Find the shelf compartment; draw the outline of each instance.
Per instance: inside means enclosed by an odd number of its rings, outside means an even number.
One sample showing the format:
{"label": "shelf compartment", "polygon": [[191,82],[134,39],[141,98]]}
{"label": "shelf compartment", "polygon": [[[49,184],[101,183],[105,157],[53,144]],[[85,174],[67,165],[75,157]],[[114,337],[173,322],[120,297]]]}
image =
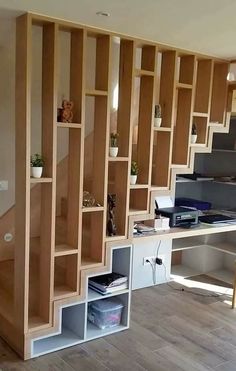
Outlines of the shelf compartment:
{"label": "shelf compartment", "polygon": [[107,101],[107,97],[86,97],[86,107],[85,114],[86,126],[89,130],[87,134],[85,131],[84,152],[84,166],[83,170],[84,178],[83,189],[93,195],[97,203],[103,206],[105,201],[104,197],[105,183],[106,159],[107,159],[106,154],[108,144],[107,141]]}
{"label": "shelf compartment", "polygon": [[82,166],[81,166],[83,146],[82,145],[82,135],[81,131],[73,128],[61,128],[57,132],[58,151],[57,162],[56,202],[56,232],[55,241],[56,245],[66,245],[72,247],[70,248],[80,250],[80,240],[79,235],[81,215],[82,195]]}
{"label": "shelf compartment", "polygon": [[30,194],[30,228],[29,261],[29,293],[28,316],[28,325],[29,329],[36,328],[34,319],[37,318],[40,328],[42,324],[49,324],[51,312],[50,307],[51,277],[53,272],[51,270],[51,253],[53,245],[52,235],[53,231],[53,224],[52,209],[51,205],[53,192],[52,183],[42,183],[31,189]]}
{"label": "shelf compartment", "polygon": [[199,112],[199,115],[207,115],[204,117],[207,117],[210,109],[210,102],[212,82],[213,70],[213,61],[210,59],[202,59],[197,61],[197,76],[195,89],[194,114],[196,117],[196,112]]}
{"label": "shelf compartment", "polygon": [[159,101],[161,105],[162,109],[162,124],[161,128],[171,128],[174,122],[174,106],[176,90],[175,87],[176,75],[176,71],[177,55],[176,51],[165,51],[161,53],[161,61],[160,80],[160,84]]}
{"label": "shelf compartment", "polygon": [[56,245],[55,247],[55,251],[54,256],[59,256],[72,255],[78,253],[78,250],[77,249],[73,249],[71,246],[64,244],[60,244],[62,245]]}
{"label": "shelf compartment", "polygon": [[214,67],[213,78],[212,95],[211,99],[210,122],[219,123],[223,124],[225,119],[225,114],[226,114],[225,110],[227,97],[227,77],[229,65],[228,63],[221,63],[215,62]]}
{"label": "shelf compartment", "polygon": [[142,75],[149,76],[153,76],[154,74],[155,68],[156,48],[154,45],[142,45],[137,47],[136,52],[136,70],[139,75],[144,76]]}
{"label": "shelf compartment", "polygon": [[58,256],[55,257],[55,263],[54,286],[54,298],[57,299],[66,297],[74,294],[75,296],[78,292],[78,279],[77,275],[78,265],[78,254],[72,254],[74,255]]}
{"label": "shelf compartment", "polygon": [[[114,222],[116,226],[116,235],[126,235],[127,231],[127,219],[128,201],[127,188],[129,179],[128,178],[128,162],[110,162],[108,168],[108,194],[115,195],[115,208],[113,209],[114,215]],[[109,237],[108,229],[109,211],[108,202],[107,204],[107,211],[106,226],[107,228],[106,233]]]}
{"label": "shelf compartment", "polygon": [[86,70],[86,95],[94,96],[107,95],[108,93],[108,86],[109,64],[110,42],[110,35],[99,34],[95,34],[91,35],[87,34],[86,39],[86,55],[91,57],[86,62],[90,66]]}
{"label": "shelf compartment", "polygon": [[193,81],[194,81],[195,67],[195,63],[196,59],[195,55],[179,55],[178,60],[179,71],[179,75],[177,79],[178,83],[177,82],[177,87],[181,88],[192,89]]}
{"label": "shelf compartment", "polygon": [[[133,86],[134,64],[134,42],[130,40],[122,39],[120,40],[119,57],[119,70],[118,75],[112,77],[112,81],[117,81],[117,84],[114,89],[118,88],[118,100],[117,121],[117,125],[115,125],[113,116],[115,115],[113,112],[111,115],[111,131],[119,133],[118,143],[119,151],[119,156],[126,158],[128,158],[129,154],[131,135],[131,114],[133,98]],[[117,53],[115,50],[113,54]]]}
{"label": "shelf compartment", "polygon": [[191,127],[192,119],[191,114],[192,116],[192,91],[187,89],[179,89],[178,92],[177,103],[177,107],[176,124],[174,130],[173,146],[172,161],[173,164],[187,165],[188,161],[189,145],[189,139]]}
{"label": "shelf compartment", "polygon": [[[87,321],[86,331],[86,335],[85,339],[87,340],[91,340],[100,337],[113,333],[123,330],[128,329],[129,325],[129,293],[125,293],[118,295],[114,295],[114,297],[117,297],[122,302],[124,306],[122,312],[121,321],[120,325],[113,327],[105,329],[101,329],[89,321]],[[106,300],[105,298],[101,300]]]}
{"label": "shelf compartment", "polygon": [[169,183],[170,173],[171,145],[172,141],[171,140],[171,136],[170,132],[161,131],[159,132],[155,132],[154,137],[153,146],[152,169],[152,187],[168,187]]}
{"label": "shelf compartment", "polygon": [[143,212],[147,212],[148,211],[149,197],[149,192],[148,188],[146,189],[130,189],[130,201],[129,212],[130,216],[132,213],[133,215],[140,214]]}
{"label": "shelf compartment", "polygon": [[196,144],[202,144],[206,145],[207,143],[208,125],[208,118],[206,117],[201,117],[193,115],[193,121],[191,122],[195,123],[197,131],[197,140]]}
{"label": "shelf compartment", "polygon": [[104,248],[103,238],[104,226],[104,211],[96,211],[98,212],[87,213],[83,213],[82,222],[82,249],[81,266],[87,266],[91,264],[101,263],[103,262]]}
{"label": "shelf compartment", "polygon": [[128,277],[128,288],[107,295],[103,295],[93,290],[88,287],[88,291],[87,300],[88,302],[96,300],[104,299],[113,296],[117,296],[123,294],[127,294],[130,292],[131,276],[131,265],[132,251],[132,247],[130,246],[126,246],[124,247],[120,247],[112,249],[112,272],[115,272],[125,276]]}
{"label": "shelf compartment", "polygon": [[[136,138],[134,142],[133,150],[132,155],[132,160],[137,162],[139,167],[138,183],[144,183],[149,184],[150,180],[151,149],[153,126],[153,115],[154,93],[154,78],[149,76],[142,76],[140,79],[139,100],[139,104],[138,121],[137,126],[133,129],[136,133]],[[143,150],[145,148],[147,149],[146,156],[143,156]]]}
{"label": "shelf compartment", "polygon": [[75,305],[68,307],[62,309],[62,326],[60,334],[55,335],[33,341],[33,352],[32,356],[36,357],[42,355],[49,353],[53,351],[57,351],[80,343],[84,340],[84,333],[85,311],[85,304],[81,304]]}

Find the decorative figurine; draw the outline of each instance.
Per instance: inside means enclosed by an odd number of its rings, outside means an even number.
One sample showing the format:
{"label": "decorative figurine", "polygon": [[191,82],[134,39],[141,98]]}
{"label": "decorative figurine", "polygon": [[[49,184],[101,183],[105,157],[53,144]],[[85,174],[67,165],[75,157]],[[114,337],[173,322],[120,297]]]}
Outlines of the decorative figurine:
{"label": "decorative figurine", "polygon": [[74,105],[72,101],[63,100],[62,103],[62,108],[59,108],[58,111],[58,122],[68,123],[72,123],[73,119],[73,114],[72,110]]}
{"label": "decorative figurine", "polygon": [[107,219],[107,232],[108,236],[112,236],[116,235],[116,227],[114,219],[114,210],[113,210],[116,206],[116,194],[108,194],[107,200],[108,204]]}

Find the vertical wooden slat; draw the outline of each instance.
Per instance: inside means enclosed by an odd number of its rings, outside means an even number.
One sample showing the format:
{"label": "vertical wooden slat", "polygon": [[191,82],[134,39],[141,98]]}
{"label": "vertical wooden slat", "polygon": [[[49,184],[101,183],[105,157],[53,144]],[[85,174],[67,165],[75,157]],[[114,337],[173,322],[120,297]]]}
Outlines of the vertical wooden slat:
{"label": "vertical wooden slat", "polygon": [[29,220],[30,208],[30,131],[31,73],[31,18],[28,14],[18,18],[16,24],[16,106],[15,110],[16,122],[16,152],[15,165],[16,181],[15,185],[16,205],[15,231],[16,235],[15,263],[14,280],[14,307],[15,311],[14,320],[16,328],[23,333],[27,332],[28,322],[28,299],[29,261],[29,246],[30,224]]}
{"label": "vertical wooden slat", "polygon": [[76,286],[79,290],[80,276],[79,272],[81,261],[81,249],[82,221],[83,169],[82,162],[84,154],[84,128],[85,122],[84,117],[85,95],[84,79],[85,71],[85,56],[84,52],[85,46],[85,32],[82,30],[76,30],[71,33],[71,49],[70,82],[70,97],[74,104],[75,122],[82,124],[82,129],[69,129],[69,145],[68,168],[68,201],[67,224],[67,236],[68,244],[74,248],[78,249],[77,264],[72,264],[72,267],[76,270],[73,274],[73,278],[77,282]]}

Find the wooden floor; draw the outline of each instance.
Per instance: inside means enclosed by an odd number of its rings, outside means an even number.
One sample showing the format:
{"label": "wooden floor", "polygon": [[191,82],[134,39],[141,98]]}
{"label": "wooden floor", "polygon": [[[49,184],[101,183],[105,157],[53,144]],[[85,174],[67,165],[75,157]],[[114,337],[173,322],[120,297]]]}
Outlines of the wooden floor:
{"label": "wooden floor", "polygon": [[[236,310],[231,310],[229,305],[231,298],[225,288],[225,295],[218,297],[207,297],[197,296],[190,293],[174,290],[166,284],[133,292],[132,303],[131,329],[123,332],[77,346],[36,359],[25,362],[21,361],[17,356],[4,342],[0,340],[0,370],[45,371],[61,370],[66,371],[101,371],[105,370],[126,371],[152,370],[175,371],[181,370],[190,371],[201,370],[236,371]],[[182,287],[172,283],[176,287]]]}

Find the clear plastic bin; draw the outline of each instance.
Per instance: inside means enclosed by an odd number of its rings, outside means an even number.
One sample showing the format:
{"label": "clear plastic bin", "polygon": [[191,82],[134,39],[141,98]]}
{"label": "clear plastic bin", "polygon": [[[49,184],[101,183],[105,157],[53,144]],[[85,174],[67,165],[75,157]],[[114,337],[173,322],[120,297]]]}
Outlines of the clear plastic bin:
{"label": "clear plastic bin", "polygon": [[88,308],[88,320],[97,326],[101,329],[109,328],[117,326],[120,324],[121,320],[122,311],[124,306],[120,300],[116,298],[112,298],[110,299],[106,299],[95,301],[91,303],[89,303]]}

